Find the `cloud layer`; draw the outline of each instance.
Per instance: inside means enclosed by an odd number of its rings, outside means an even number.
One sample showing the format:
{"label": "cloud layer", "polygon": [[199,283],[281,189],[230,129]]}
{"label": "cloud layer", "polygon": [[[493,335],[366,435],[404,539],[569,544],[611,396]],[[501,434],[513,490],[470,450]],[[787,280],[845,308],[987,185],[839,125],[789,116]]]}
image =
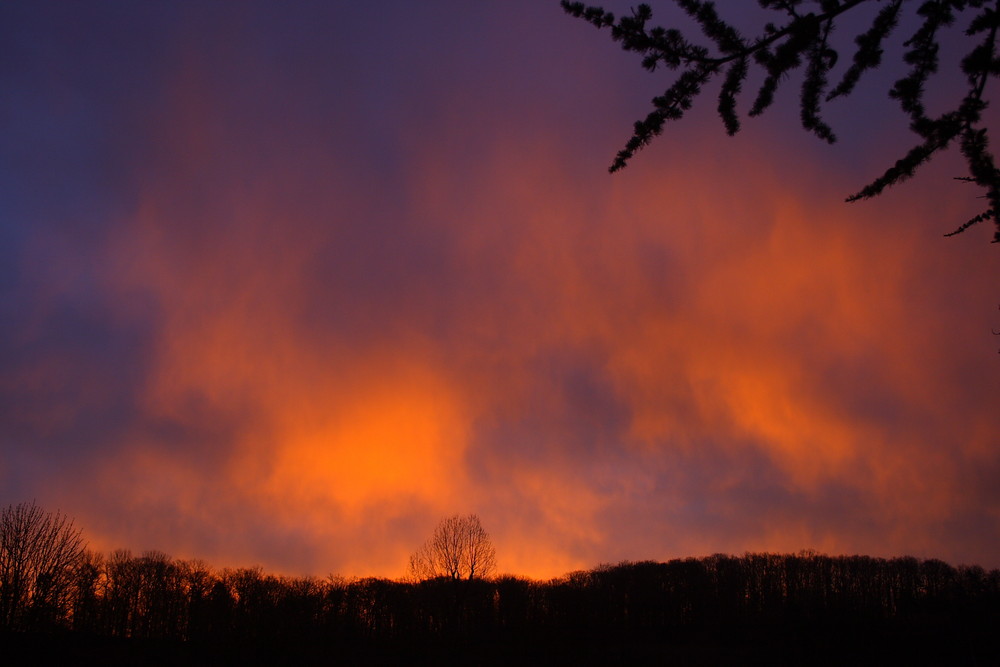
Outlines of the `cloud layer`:
{"label": "cloud layer", "polygon": [[[177,20],[132,69],[94,75],[105,54],[84,53],[84,73],[142,87],[141,103],[128,103],[115,92],[58,92],[70,78],[26,45],[18,51],[37,71],[8,94],[65,117],[16,125],[23,139],[9,139],[22,186],[8,212],[4,307],[12,325],[2,335],[0,470],[6,503],[31,497],[74,514],[95,548],[157,549],[227,565],[258,563],[281,572],[398,575],[441,516],[477,511],[495,539],[501,570],[549,577],[598,562],[754,550],[921,555],[995,566],[1000,524],[996,340],[991,337],[1000,271],[985,234],[944,241],[938,236],[970,206],[947,180],[947,163],[883,201],[847,206],[839,198],[869,176],[818,161],[815,146],[767,125],[734,142],[709,123],[693,123],[614,179],[602,171],[616,143],[620,108],[602,92],[630,85],[587,47],[557,13],[541,11],[529,23],[496,11],[449,8],[399,18],[378,34],[361,8],[336,21],[321,9],[275,14],[265,4],[235,21],[195,9],[196,21]],[[55,174],[27,163],[27,143],[57,127],[77,143],[42,150],[37,161],[61,165]],[[472,33],[441,31],[434,17],[466,25]],[[318,21],[343,33],[334,41],[313,25]]]}

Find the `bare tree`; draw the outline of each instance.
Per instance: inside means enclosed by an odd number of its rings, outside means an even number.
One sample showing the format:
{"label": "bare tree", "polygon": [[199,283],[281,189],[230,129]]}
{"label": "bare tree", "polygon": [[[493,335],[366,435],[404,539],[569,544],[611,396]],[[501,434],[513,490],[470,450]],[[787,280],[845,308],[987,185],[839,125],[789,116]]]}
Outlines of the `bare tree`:
{"label": "bare tree", "polygon": [[23,629],[27,624],[48,623],[64,618],[68,610],[76,568],[83,558],[84,546],[80,531],[66,515],[44,511],[33,502],[7,506],[0,514],[0,627],[10,629]]}
{"label": "bare tree", "polygon": [[496,570],[495,549],[488,534],[482,526],[479,517],[474,514],[465,516],[455,515],[440,521],[431,538],[410,556],[410,573],[418,579],[428,579],[438,577],[449,577],[453,579],[488,578]]}

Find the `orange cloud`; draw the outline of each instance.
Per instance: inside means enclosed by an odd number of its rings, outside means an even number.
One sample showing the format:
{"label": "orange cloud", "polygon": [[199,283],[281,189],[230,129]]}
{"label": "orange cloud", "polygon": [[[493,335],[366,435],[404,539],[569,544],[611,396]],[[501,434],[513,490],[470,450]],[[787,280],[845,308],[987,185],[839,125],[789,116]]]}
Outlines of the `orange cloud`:
{"label": "orange cloud", "polygon": [[[226,564],[249,558],[275,570],[402,575],[407,557],[443,515],[475,510],[496,538],[501,569],[544,578],[613,558],[665,558],[695,551],[798,550],[893,552],[941,547],[924,532],[969,507],[959,476],[970,460],[992,460],[996,418],[975,411],[958,430],[958,454],[933,439],[955,424],[955,415],[928,415],[947,376],[934,351],[941,337],[906,334],[927,324],[913,297],[931,281],[921,270],[940,243],[895,233],[906,228],[875,209],[847,208],[832,198],[816,173],[782,174],[742,157],[722,167],[711,156],[665,167],[653,161],[616,180],[569,167],[573,154],[556,140],[503,137],[481,139],[473,158],[452,146],[416,140],[401,184],[406,204],[389,206],[346,180],[302,193],[312,171],[347,173],[315,152],[263,165],[194,149],[205,137],[194,113],[174,131],[199,157],[146,197],[130,235],[109,248],[118,293],[143,295],[155,304],[157,325],[142,406],[147,419],[185,430],[182,447],[161,433],[140,431],[103,481],[132,503],[163,519],[143,526],[99,524],[133,548],[181,549]],[[220,170],[211,190],[176,198],[201,177],[199,168]],[[924,216],[925,199],[916,197],[902,208]],[[910,422],[921,414],[930,421],[926,432]],[[721,169],[742,178],[719,183]]]}

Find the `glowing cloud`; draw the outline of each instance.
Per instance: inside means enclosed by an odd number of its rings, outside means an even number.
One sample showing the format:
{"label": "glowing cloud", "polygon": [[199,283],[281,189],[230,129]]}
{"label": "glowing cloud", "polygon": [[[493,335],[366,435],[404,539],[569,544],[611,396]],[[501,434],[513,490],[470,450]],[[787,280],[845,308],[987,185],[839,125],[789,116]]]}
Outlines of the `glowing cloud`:
{"label": "glowing cloud", "polygon": [[[553,98],[550,82],[589,91],[618,79],[616,70],[559,56],[538,74],[525,63],[515,76],[490,54],[521,24],[508,16],[483,19],[476,46],[460,40],[440,47],[457,62],[416,50],[411,71],[375,43],[331,40],[292,11],[289,30],[303,41],[256,51],[254,18],[220,33],[179,22],[156,84],[157,113],[132,113],[122,159],[128,183],[101,235],[81,252],[33,234],[33,254],[74,259],[53,270],[23,249],[23,301],[38,304],[4,340],[5,426],[0,474],[17,481],[16,492],[73,512],[96,548],[130,547],[294,573],[396,576],[442,516],[476,511],[496,542],[499,570],[545,578],[606,560],[656,558],[745,550],[910,553],[997,566],[1000,380],[989,330],[1000,273],[987,243],[946,244],[935,224],[962,217],[962,208],[941,195],[937,171],[913,185],[907,197],[849,207],[838,202],[855,178],[813,163],[802,144],[758,132],[736,141],[683,135],[612,180],[601,171],[619,134],[585,125],[575,102]],[[425,87],[404,114],[386,100],[417,87],[400,70],[418,72]],[[41,473],[43,457],[19,443],[64,453],[67,463]],[[95,314],[91,338],[52,332],[80,331],[78,309]],[[320,77],[312,61],[338,63]],[[371,73],[349,66],[360,52]],[[472,66],[453,57],[472,47]]]}

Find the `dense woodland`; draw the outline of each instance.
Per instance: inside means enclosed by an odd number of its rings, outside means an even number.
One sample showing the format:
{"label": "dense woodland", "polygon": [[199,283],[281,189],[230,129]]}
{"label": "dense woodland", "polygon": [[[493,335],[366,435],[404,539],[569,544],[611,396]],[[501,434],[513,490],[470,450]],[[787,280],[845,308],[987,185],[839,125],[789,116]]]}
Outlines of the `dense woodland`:
{"label": "dense woodland", "polygon": [[1000,572],[912,558],[832,557],[815,553],[722,555],[662,562],[625,562],[572,573],[543,583],[512,576],[466,580],[446,578],[404,582],[383,579],[295,578],[270,575],[258,568],[214,569],[199,561],[173,559],[164,554],[116,551],[106,556],[88,551],[59,591],[28,598],[16,610],[3,587],[3,643],[45,658],[108,663],[375,663],[410,662],[479,664],[600,662],[608,664],[663,661],[684,664],[715,664],[720,662],[841,663],[998,664],[1000,655]]}

